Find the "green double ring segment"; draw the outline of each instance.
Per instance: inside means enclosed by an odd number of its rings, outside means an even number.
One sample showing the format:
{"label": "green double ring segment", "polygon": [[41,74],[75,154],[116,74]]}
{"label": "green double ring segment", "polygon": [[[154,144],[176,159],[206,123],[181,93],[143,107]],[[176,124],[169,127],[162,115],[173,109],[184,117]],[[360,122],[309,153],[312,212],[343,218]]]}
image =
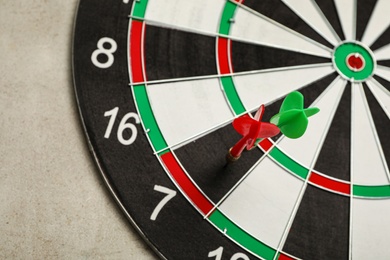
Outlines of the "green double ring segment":
{"label": "green double ring segment", "polygon": [[[336,70],[345,78],[351,81],[363,81],[369,78],[373,74],[376,64],[373,53],[372,54],[371,50],[360,43],[356,42],[344,42],[335,48],[333,59],[333,64]],[[355,55],[361,59],[363,64],[361,68],[357,69],[354,69],[350,66],[348,66],[348,58],[353,55]]]}

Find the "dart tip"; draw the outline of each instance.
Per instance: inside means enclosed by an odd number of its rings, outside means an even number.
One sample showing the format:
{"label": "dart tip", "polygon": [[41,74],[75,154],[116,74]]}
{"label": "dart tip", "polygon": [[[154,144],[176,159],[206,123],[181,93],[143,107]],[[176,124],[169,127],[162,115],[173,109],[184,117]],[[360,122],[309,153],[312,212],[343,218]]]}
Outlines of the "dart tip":
{"label": "dart tip", "polygon": [[231,152],[232,148],[230,148],[226,156],[226,163],[224,167],[228,166],[227,165],[236,161],[240,158],[240,156],[236,156],[238,157],[232,155]]}

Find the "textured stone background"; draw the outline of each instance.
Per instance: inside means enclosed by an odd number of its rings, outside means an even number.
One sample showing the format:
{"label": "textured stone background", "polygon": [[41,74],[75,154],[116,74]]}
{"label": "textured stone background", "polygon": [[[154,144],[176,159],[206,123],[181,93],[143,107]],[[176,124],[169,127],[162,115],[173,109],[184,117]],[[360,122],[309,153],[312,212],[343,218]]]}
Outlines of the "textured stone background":
{"label": "textured stone background", "polygon": [[74,96],[71,68],[71,49],[73,24],[78,1],[74,0],[33,0],[29,1],[15,0],[10,1],[0,0],[0,196],[0,259],[157,259],[152,252],[129,224],[115,204],[103,183],[89,153],[81,126]]}

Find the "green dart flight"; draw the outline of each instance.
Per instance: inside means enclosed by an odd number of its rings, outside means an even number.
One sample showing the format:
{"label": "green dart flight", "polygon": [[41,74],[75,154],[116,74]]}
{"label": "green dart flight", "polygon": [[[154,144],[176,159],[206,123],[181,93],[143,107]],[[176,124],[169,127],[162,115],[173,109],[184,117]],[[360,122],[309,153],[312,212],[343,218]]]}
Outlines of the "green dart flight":
{"label": "green dart flight", "polygon": [[282,133],[287,137],[295,139],[301,137],[305,132],[307,128],[308,124],[308,117],[312,116],[319,112],[319,108],[314,107],[310,108],[304,108],[304,97],[299,91],[295,91],[287,95],[282,104],[278,114],[274,115],[271,119],[270,122],[278,126]]}

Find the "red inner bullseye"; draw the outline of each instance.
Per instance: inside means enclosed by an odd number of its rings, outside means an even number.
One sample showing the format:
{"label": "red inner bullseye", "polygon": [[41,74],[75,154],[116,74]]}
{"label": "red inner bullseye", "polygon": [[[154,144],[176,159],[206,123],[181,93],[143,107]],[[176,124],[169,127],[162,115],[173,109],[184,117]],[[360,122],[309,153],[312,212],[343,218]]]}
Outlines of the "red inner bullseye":
{"label": "red inner bullseye", "polygon": [[349,68],[355,71],[361,71],[364,67],[364,61],[363,57],[359,54],[352,54],[347,57],[347,64]]}

